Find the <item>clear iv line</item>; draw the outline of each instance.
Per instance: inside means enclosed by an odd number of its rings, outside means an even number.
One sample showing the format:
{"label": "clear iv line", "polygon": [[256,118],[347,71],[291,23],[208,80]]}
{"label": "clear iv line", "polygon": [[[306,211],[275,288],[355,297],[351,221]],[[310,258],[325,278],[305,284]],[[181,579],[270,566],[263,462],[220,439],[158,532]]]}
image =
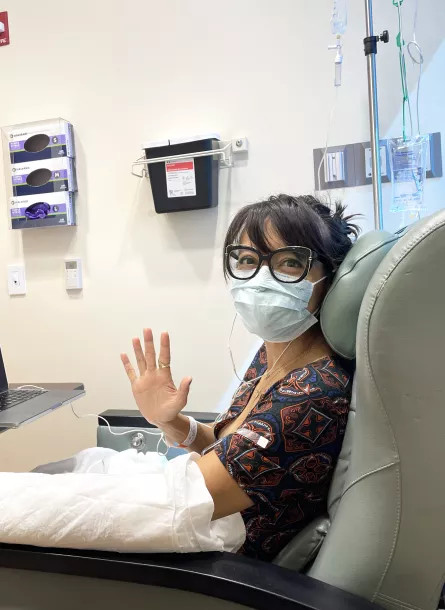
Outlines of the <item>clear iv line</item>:
{"label": "clear iv line", "polygon": [[[423,72],[424,57],[422,48],[417,41],[417,31],[418,11],[419,5],[418,0],[416,0],[413,29],[413,40],[408,43],[407,48],[408,53],[413,63],[414,64],[419,66],[419,74],[417,87],[416,106],[417,124],[418,136],[421,132],[420,127],[420,91]],[[413,48],[417,52],[418,56],[413,52]]]}
{"label": "clear iv line", "polygon": [[399,58],[401,79],[403,99],[402,109],[403,115],[403,138],[405,142],[407,140],[406,125],[406,106],[408,106],[409,117],[410,119],[411,137],[413,134],[413,122],[412,117],[411,102],[408,88],[406,66],[406,61],[404,48],[405,44],[403,32],[403,19],[402,8],[403,0],[393,0],[393,4],[397,7],[398,14],[399,32],[397,40],[399,51]]}

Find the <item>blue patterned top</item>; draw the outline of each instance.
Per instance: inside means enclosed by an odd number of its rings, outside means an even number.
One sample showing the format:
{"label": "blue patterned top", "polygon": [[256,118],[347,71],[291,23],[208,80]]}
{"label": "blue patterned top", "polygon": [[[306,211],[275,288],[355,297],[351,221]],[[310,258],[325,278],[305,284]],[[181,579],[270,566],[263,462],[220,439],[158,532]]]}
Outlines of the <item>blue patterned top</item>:
{"label": "blue patterned top", "polygon": [[[265,392],[237,431],[221,439],[206,449],[204,453],[214,450],[224,466],[255,504],[242,513],[247,533],[246,541],[240,553],[270,562],[290,542],[292,538],[315,518],[327,513],[327,497],[332,476],[342,445],[349,411],[352,383],[349,375],[334,359],[326,357],[293,371]],[[215,428],[216,439],[229,422],[237,418],[247,405],[259,380],[249,384],[241,384],[228,411],[218,418]],[[267,353],[263,345],[245,376],[245,381],[252,380],[264,374],[267,368]]]}

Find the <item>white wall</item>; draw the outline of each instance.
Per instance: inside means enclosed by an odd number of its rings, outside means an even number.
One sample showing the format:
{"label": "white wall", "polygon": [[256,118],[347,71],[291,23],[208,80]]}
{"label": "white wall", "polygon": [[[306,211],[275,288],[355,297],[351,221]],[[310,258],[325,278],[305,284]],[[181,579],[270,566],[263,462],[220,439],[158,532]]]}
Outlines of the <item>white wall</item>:
{"label": "white wall", "polygon": [[[226,347],[233,312],[221,273],[221,245],[230,218],[242,205],[279,191],[303,193],[313,190],[312,148],[324,145],[328,115],[333,101],[333,56],[325,49],[332,41],[329,25],[331,0],[224,0],[159,1],[151,0],[102,0],[61,3],[56,0],[4,0],[2,7],[10,12],[11,46],[0,49],[0,125],[4,125],[61,116],[73,122],[76,132],[79,191],[79,228],[16,233],[8,230],[5,195],[1,181],[0,260],[3,265],[25,261],[29,295],[12,300],[7,294],[5,278],[0,284],[0,338],[12,382],[81,380],[87,385],[87,397],[75,405],[80,413],[99,412],[108,408],[133,408],[132,399],[119,360],[119,352],[130,349],[130,340],[146,325],[172,332],[174,377],[194,376],[190,407],[199,410],[220,409],[234,380]],[[248,163],[222,173],[219,209],[158,217],[154,212],[148,184],[130,176],[131,161],[139,156],[141,141],[217,130],[225,139],[246,134],[252,144]],[[0,469],[25,469],[46,460],[56,459],[95,443],[95,420],[75,420],[67,407],[23,429],[0,435]],[[332,144],[369,139],[366,69],[362,48],[364,33],[364,2],[350,2],[350,25],[345,41],[345,74],[331,139]],[[400,108],[395,49],[386,47],[379,52],[382,132],[390,128]],[[437,50],[444,30],[444,14],[436,0],[425,0],[419,36],[424,35],[427,58]],[[86,286],[81,297],[68,296],[63,283],[63,259],[69,254],[83,257]],[[366,188],[346,194],[351,210],[363,213],[364,230],[373,227],[371,190]],[[376,29],[395,28],[396,14],[389,1],[375,1]],[[255,343],[238,327],[233,348],[240,368]],[[435,74],[444,68],[444,51],[434,59]],[[440,130],[440,116],[424,128]],[[432,101],[438,116],[441,100]],[[432,83],[431,94],[444,83]]]}

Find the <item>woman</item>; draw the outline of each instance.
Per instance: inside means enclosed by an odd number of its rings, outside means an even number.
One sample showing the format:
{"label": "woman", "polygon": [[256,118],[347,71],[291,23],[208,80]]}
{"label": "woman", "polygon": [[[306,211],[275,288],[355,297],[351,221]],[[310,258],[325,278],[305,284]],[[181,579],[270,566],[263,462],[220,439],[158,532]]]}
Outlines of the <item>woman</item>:
{"label": "woman", "polygon": [[316,517],[326,512],[328,489],[344,436],[351,394],[351,377],[323,338],[317,316],[334,274],[352,245],[349,235],[357,236],[358,229],[343,217],[344,208],[338,204],[335,212],[312,197],[293,197],[281,195],[241,209],[232,222],[225,241],[224,268],[237,311],[248,330],[262,338],[264,343],[247,372],[229,408],[212,428],[198,423],[180,413],[187,404],[191,378],[184,378],[177,389],[171,377],[169,335],[162,333],[158,363],[151,330],[144,330],[144,352],[138,339],[132,340],[140,376],[134,371],[126,353],[122,358],[138,407],[147,420],[161,429],[170,441],[202,454],[198,464],[214,502],[214,520],[240,511],[246,524],[247,537],[241,553],[270,562],[295,535]]}

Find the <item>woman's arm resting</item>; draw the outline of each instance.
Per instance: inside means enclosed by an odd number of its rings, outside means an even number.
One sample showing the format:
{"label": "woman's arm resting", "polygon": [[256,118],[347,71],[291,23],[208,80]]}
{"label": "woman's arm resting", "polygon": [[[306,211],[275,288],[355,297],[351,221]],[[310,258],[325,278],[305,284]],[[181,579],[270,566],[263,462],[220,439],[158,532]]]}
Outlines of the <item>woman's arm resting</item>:
{"label": "woman's arm resting", "polygon": [[211,495],[214,502],[214,511],[213,520],[215,520],[240,512],[252,506],[253,502],[230,475],[214,451],[211,452],[200,458],[197,463],[203,476],[208,490]]}

